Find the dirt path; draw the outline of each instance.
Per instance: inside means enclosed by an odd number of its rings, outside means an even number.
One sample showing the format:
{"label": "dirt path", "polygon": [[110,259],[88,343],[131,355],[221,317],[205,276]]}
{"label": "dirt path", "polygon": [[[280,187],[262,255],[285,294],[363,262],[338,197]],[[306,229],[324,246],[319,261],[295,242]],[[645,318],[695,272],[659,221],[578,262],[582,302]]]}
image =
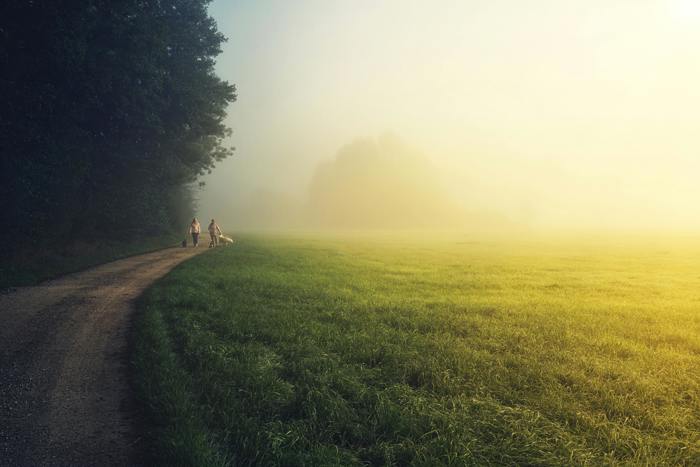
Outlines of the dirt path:
{"label": "dirt path", "polygon": [[133,301],[148,286],[182,261],[205,249],[196,249],[169,249],[116,261],[35,286],[22,288],[0,296],[0,465],[138,465],[142,449],[138,433],[138,421],[128,379],[128,338],[133,315]]}

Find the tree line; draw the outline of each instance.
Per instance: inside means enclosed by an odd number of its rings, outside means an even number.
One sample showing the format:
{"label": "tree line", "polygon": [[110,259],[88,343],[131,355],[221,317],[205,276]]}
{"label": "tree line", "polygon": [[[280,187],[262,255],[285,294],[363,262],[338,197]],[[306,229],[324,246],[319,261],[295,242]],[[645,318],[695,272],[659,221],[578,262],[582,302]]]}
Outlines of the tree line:
{"label": "tree line", "polygon": [[53,239],[61,242],[137,234],[160,234],[179,226],[192,210],[192,186],[200,176],[234,151],[223,142],[229,132],[224,123],[226,107],[236,99],[235,86],[220,79],[214,72],[215,60],[225,39],[208,13],[208,0],[16,0],[1,3],[0,12],[0,212],[5,222],[0,234],[4,246]]}

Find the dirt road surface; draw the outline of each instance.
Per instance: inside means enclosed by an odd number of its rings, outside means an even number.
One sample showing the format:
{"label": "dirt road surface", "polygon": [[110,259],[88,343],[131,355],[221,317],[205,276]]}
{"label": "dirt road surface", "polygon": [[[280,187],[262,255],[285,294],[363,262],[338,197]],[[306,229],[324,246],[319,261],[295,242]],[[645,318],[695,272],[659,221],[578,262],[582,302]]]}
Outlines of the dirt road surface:
{"label": "dirt road surface", "polygon": [[35,286],[20,288],[0,296],[0,465],[22,466],[27,465],[138,465],[143,463],[144,444],[139,434],[139,416],[135,406],[129,380],[128,341],[131,330],[135,299],[151,284],[179,263],[207,249],[173,248],[120,260]]}

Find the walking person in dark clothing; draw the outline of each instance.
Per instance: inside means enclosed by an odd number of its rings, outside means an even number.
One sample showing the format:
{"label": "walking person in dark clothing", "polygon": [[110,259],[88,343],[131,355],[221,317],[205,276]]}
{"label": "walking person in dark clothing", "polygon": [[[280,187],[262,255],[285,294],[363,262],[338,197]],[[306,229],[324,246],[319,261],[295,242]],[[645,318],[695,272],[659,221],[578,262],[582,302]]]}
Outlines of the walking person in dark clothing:
{"label": "walking person in dark clothing", "polygon": [[193,219],[189,227],[188,231],[192,236],[193,244],[194,248],[198,246],[198,241],[199,235],[201,231],[201,227],[200,224],[196,218],[193,218]]}

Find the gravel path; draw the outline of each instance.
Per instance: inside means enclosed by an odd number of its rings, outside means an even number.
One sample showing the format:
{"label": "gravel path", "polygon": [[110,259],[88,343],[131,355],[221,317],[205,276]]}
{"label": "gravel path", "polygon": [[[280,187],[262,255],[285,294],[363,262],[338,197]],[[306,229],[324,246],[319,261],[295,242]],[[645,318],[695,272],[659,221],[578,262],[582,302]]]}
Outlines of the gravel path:
{"label": "gravel path", "polygon": [[138,429],[139,420],[129,382],[128,343],[134,308],[133,303],[143,290],[182,261],[207,249],[175,248],[123,259],[35,286],[21,288],[0,296],[0,465],[22,466],[27,465],[138,465],[144,451]]}

